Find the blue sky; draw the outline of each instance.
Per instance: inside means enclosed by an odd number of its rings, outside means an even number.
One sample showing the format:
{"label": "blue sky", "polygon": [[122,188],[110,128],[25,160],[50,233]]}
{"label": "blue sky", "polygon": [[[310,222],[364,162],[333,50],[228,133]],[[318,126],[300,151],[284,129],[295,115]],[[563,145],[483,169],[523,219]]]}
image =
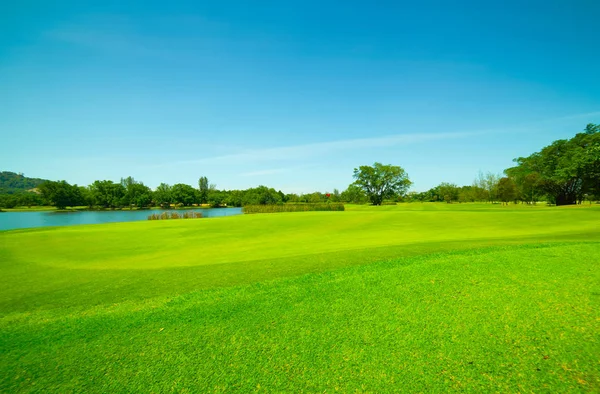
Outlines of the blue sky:
{"label": "blue sky", "polygon": [[0,170],[23,172],[28,175],[87,185],[97,179],[118,179],[130,175],[154,188],[159,182],[197,184],[198,177],[205,175],[220,188],[244,188],[263,184],[288,192],[344,190],[351,181],[353,168],[378,161],[403,166],[414,183],[413,190],[423,191],[443,181],[469,185],[480,170],[498,173],[512,165],[512,158],[529,154],[558,138],[568,138],[589,123],[600,123],[599,1],[412,1],[408,2],[320,1],[137,2],[21,1],[0,4]]}

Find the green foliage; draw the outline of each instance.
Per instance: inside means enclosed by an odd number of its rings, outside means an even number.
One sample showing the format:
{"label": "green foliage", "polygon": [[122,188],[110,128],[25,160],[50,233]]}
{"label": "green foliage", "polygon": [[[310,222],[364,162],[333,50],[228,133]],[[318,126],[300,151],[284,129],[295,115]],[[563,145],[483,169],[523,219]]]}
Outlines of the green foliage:
{"label": "green foliage", "polygon": [[319,192],[316,192],[305,195],[305,200],[307,203],[316,204],[325,201],[327,199],[325,195]]}
{"label": "green foliage", "polygon": [[508,177],[504,177],[499,180],[497,188],[498,192],[498,197],[503,203],[508,204],[508,202],[516,200],[518,196],[518,191],[516,185],[512,179]]}
{"label": "green foliage", "polygon": [[232,190],[230,191],[224,191],[223,194],[223,202],[229,207],[241,207],[243,204],[244,191],[240,190]]}
{"label": "green foliage", "polygon": [[198,201],[197,190],[189,185],[183,184],[174,184],[171,189],[171,199],[172,203],[179,204],[185,206],[190,206]]}
{"label": "green foliage", "polygon": [[586,126],[584,130],[585,134],[592,135],[590,134],[600,133],[600,125],[589,123],[591,124],[586,125]]}
{"label": "green foliage", "polygon": [[156,205],[168,208],[173,201],[172,194],[172,190],[171,186],[165,183],[161,183],[156,189],[153,194],[153,198],[155,205]]}
{"label": "green foliage", "polygon": [[220,207],[228,205],[225,202],[227,198],[226,192],[221,191],[212,189],[208,192],[206,201],[211,205],[211,207],[217,208]]}
{"label": "green foliage", "polygon": [[444,201],[444,199],[440,192],[439,187],[440,186],[435,186],[437,187],[432,188],[425,192],[412,194],[410,197],[411,200],[419,201],[424,202],[431,202]]}
{"label": "green foliage", "polygon": [[489,172],[485,174],[480,171],[477,178],[473,181],[473,186],[478,193],[476,201],[487,201],[492,202],[497,201],[498,195],[497,185],[501,177],[502,176]]}
{"label": "green foliage", "polygon": [[43,183],[48,181],[48,180],[37,178],[30,178],[25,176],[21,173],[18,174],[13,172],[6,171],[2,171],[0,174],[0,194],[11,194],[20,193],[36,188]]}
{"label": "green foliage", "polygon": [[[326,193],[316,192],[300,194],[289,194],[285,195],[281,192],[278,192],[282,198],[282,202],[299,203],[315,203],[336,202],[340,202],[340,195],[338,190],[334,188],[334,193]],[[337,191],[337,195],[335,194]]]}
{"label": "green foliage", "polygon": [[460,188],[456,184],[444,182],[439,185],[437,189],[440,196],[443,200],[448,203],[455,202],[459,200]]}
{"label": "green foliage", "polygon": [[341,194],[338,189],[334,188],[334,189],[329,198],[329,201],[334,202],[340,202],[342,201],[341,196]]}
{"label": "green foliage", "polygon": [[596,195],[600,189],[600,135],[597,125],[589,124],[584,133],[580,133],[568,140],[558,140],[527,157],[521,157],[514,160],[518,166],[507,169],[506,174],[515,179],[520,185],[521,190],[529,189],[528,185],[522,184],[528,177],[534,177],[535,185],[548,196],[549,200],[557,205],[563,205],[574,204],[583,200],[586,194]]}
{"label": "green foliage", "polygon": [[480,201],[488,201],[489,195],[486,191],[477,186],[466,186],[458,187],[456,184],[444,182],[439,185],[424,192],[419,193],[415,192],[408,193],[403,199],[403,201],[410,202],[435,202],[444,201],[448,203],[455,202],[457,201],[462,203]]}
{"label": "green foliage", "polygon": [[15,192],[17,193],[5,194],[0,194],[0,207],[9,208],[14,208],[18,206],[30,207],[35,206],[39,206],[49,203],[37,192]]}
{"label": "green foliage", "polygon": [[3,195],[0,195],[0,207],[6,208],[10,209],[22,204],[19,204],[19,199],[17,195],[7,194]]}
{"label": "green foliage", "polygon": [[95,206],[114,209],[123,206],[123,200],[127,189],[120,183],[115,183],[109,180],[105,180],[101,181],[97,180],[92,183],[89,188],[91,196]]}
{"label": "green foliage", "polygon": [[283,202],[281,196],[275,189],[264,186],[260,186],[256,188],[251,188],[245,191],[242,198],[242,206],[255,205],[263,205],[280,204]]}
{"label": "green foliage", "polygon": [[545,197],[542,187],[542,181],[540,175],[534,172],[528,173],[517,171],[515,173],[514,171],[515,177],[510,178],[515,181],[515,185],[517,189],[517,194],[519,199],[530,204],[534,204]]}
{"label": "green foliage", "polygon": [[476,186],[471,186],[467,185],[461,187],[459,191],[458,197],[458,201],[462,203],[470,202],[483,201],[487,201],[485,190],[482,189]]}
{"label": "green foliage", "polygon": [[71,185],[64,180],[62,181],[47,181],[39,185],[38,188],[44,199],[45,199],[58,209],[64,209],[69,206],[76,206],[80,204],[82,199],[81,197],[79,188],[75,185]]}
{"label": "green foliage", "polygon": [[142,183],[137,181],[131,176],[124,179],[121,179],[121,183],[125,189],[125,192],[121,201],[123,206],[143,208],[150,206],[152,202],[152,192],[149,187],[146,186]]}
{"label": "green foliage", "polygon": [[245,205],[242,211],[247,214],[264,213],[298,212],[319,211],[344,211],[345,207],[343,203],[330,203],[294,203],[263,205]]}
{"label": "green foliage", "polygon": [[359,186],[354,184],[350,184],[347,189],[340,194],[340,200],[348,203],[363,204],[367,202],[368,198],[366,194],[363,189]]}
{"label": "green foliage", "polygon": [[403,195],[408,189],[412,183],[409,179],[404,169],[400,166],[386,165],[377,162],[372,166],[362,166],[354,169],[355,185],[363,189],[373,205],[381,205],[384,199],[391,198]]}
{"label": "green foliage", "polygon": [[[200,204],[204,204],[209,203],[210,198],[209,196],[216,188],[214,184],[209,184],[208,178],[205,176],[199,177],[198,184],[199,192],[198,199]],[[210,205],[214,205],[214,195],[213,197],[213,201]]]}

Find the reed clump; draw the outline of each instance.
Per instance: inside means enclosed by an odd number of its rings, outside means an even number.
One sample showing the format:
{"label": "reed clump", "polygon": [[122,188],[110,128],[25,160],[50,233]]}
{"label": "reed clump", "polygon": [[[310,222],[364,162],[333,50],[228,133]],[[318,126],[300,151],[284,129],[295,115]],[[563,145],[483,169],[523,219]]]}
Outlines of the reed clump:
{"label": "reed clump", "polygon": [[181,214],[177,212],[163,212],[159,214],[155,213],[148,216],[148,220],[158,220],[181,219],[193,219],[202,218],[202,212],[196,212],[190,211],[192,212],[185,212]]}
{"label": "reed clump", "polygon": [[344,203],[309,203],[301,204],[293,203],[289,204],[254,205],[248,205],[243,207],[243,211],[245,214],[266,213],[296,212],[317,211],[345,211]]}

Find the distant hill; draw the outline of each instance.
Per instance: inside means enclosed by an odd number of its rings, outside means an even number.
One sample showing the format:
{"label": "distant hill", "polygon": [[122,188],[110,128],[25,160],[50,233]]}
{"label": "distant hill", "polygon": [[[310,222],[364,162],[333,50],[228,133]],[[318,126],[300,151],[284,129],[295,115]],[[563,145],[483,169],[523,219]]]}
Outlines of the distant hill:
{"label": "distant hill", "polygon": [[0,174],[0,194],[13,194],[22,192],[30,190],[35,188],[41,184],[48,180],[37,178],[33,178],[27,177],[22,174],[18,174],[13,172],[6,171],[2,171]]}

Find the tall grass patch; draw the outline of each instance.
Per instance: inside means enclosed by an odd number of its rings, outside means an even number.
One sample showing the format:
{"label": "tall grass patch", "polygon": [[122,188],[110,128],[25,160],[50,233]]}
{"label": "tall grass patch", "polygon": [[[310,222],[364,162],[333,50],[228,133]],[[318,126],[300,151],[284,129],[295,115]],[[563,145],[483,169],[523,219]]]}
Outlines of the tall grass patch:
{"label": "tall grass patch", "polygon": [[148,216],[148,220],[159,220],[180,219],[193,219],[202,218],[202,212],[186,212],[182,213],[174,212],[164,212],[160,214],[155,213]]}
{"label": "tall grass patch", "polygon": [[298,204],[294,204],[252,205],[243,206],[243,211],[245,214],[266,213],[298,212],[317,211],[344,211],[345,207],[343,203],[314,203]]}

